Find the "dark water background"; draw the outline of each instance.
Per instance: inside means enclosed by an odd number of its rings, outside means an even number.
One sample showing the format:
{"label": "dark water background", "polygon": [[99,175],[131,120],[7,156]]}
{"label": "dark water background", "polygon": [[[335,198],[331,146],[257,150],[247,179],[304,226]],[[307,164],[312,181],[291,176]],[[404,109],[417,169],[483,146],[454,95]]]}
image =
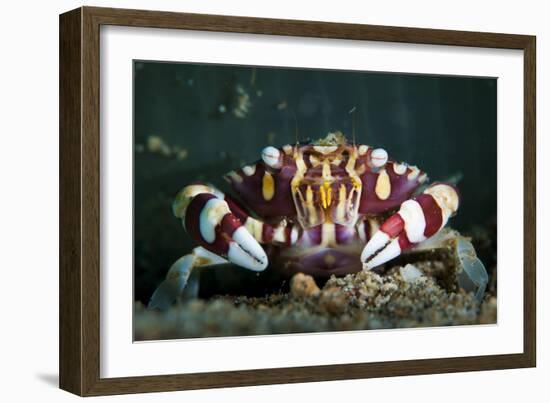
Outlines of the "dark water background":
{"label": "dark water background", "polygon": [[229,192],[222,174],[259,159],[261,150],[267,145],[279,146],[295,142],[295,114],[300,140],[322,138],[330,131],[341,131],[351,138],[353,118],[348,112],[355,108],[356,142],[386,149],[391,158],[407,162],[426,171],[432,181],[445,180],[458,175],[462,177],[458,185],[462,198],[458,215],[452,219],[451,226],[468,235],[478,227],[491,227],[496,223],[496,108],[497,80],[490,78],[479,78],[320,70],[142,62],[134,63],[134,136],[136,149],[134,165],[135,275],[135,298],[146,302],[173,262],[195,246],[171,212],[171,203],[177,192],[191,181],[205,180]]}

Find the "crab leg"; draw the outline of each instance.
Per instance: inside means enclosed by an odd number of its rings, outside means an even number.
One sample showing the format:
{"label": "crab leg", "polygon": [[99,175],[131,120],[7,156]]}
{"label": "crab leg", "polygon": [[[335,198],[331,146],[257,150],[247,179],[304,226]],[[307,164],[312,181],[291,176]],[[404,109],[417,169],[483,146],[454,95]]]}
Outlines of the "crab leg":
{"label": "crab leg", "polygon": [[192,271],[195,268],[223,264],[227,263],[227,260],[216,255],[201,247],[196,247],[191,253],[180,258],[172,265],[167,274],[165,279],[157,288],[149,301],[148,308],[152,309],[167,310],[182,293],[187,284]]}
{"label": "crab leg", "polygon": [[459,199],[458,193],[451,185],[440,183],[429,187],[421,194],[402,203],[398,212],[387,219],[369,241],[363,250],[361,257],[365,269],[372,269],[400,255],[403,251],[407,250],[431,237],[444,227],[448,220],[458,209]]}
{"label": "crab leg", "polygon": [[[196,184],[185,187],[176,198],[173,205],[173,213],[182,219],[184,226],[189,234],[200,246],[217,255],[225,258],[236,265],[255,271],[262,271],[268,266],[268,259],[263,249],[258,242],[242,223],[238,216],[234,214],[223,193],[211,186],[202,184]],[[232,203],[233,210],[238,208]],[[239,215],[243,213],[235,211]]]}

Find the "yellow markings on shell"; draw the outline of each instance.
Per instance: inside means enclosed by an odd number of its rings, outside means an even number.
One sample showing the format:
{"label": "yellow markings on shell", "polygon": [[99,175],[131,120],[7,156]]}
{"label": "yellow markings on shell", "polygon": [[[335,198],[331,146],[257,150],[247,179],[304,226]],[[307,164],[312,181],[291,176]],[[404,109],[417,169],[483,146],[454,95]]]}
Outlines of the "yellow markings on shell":
{"label": "yellow markings on shell", "polygon": [[331,181],[333,178],[331,172],[330,163],[328,160],[324,160],[323,163],[322,172],[322,176],[325,181]]}
{"label": "yellow markings on shell", "polygon": [[408,174],[407,179],[409,180],[413,180],[417,178],[420,172],[420,170],[415,166],[410,166],[411,172]]}
{"label": "yellow markings on shell", "polygon": [[391,184],[389,176],[385,169],[381,169],[378,176],[376,183],[375,190],[377,197],[381,200],[386,200],[390,196],[391,192]]}
{"label": "yellow markings on shell", "polygon": [[321,204],[324,210],[325,209],[326,209],[331,205],[332,201],[332,190],[330,184],[330,182],[325,181],[321,187],[320,188]]}
{"label": "yellow markings on shell", "polygon": [[325,209],[326,209],[328,205],[327,204],[327,199],[326,191],[324,187],[325,186],[321,186],[319,190],[320,190],[321,204],[324,210]]}
{"label": "yellow markings on shell", "polygon": [[324,185],[325,189],[326,187],[327,199],[327,206],[330,206],[332,203],[332,189],[330,185],[330,183],[325,182]]}
{"label": "yellow markings on shell", "polygon": [[306,193],[306,201],[309,203],[313,203],[313,192],[311,186],[307,186]]}
{"label": "yellow markings on shell", "polygon": [[361,164],[356,170],[356,172],[359,176],[360,175],[364,174],[366,170],[366,166],[365,164]]}
{"label": "yellow markings on shell", "polygon": [[310,223],[314,224],[317,220],[317,212],[314,205],[313,200],[314,195],[311,186],[308,185],[306,191],[306,207],[308,210],[308,214]]}
{"label": "yellow markings on shell", "polygon": [[307,167],[303,159],[303,157],[300,151],[296,150],[295,154],[294,152],[294,157],[297,169],[296,173],[293,178],[291,182],[291,185],[293,192],[297,189],[300,183],[303,178],[306,171],[307,171]]}
{"label": "yellow markings on shell", "polygon": [[273,198],[275,191],[275,183],[273,177],[270,172],[266,171],[264,174],[262,181],[262,193],[264,200],[269,201]]}
{"label": "yellow markings on shell", "polygon": [[347,163],[345,169],[349,176],[355,189],[356,190],[360,193],[362,187],[362,183],[355,169],[355,165],[357,157],[357,150],[355,147],[350,155]]}
{"label": "yellow markings on shell", "polygon": [[284,154],[291,155],[292,153],[292,146],[287,144],[288,145],[283,146],[283,151],[286,153]]}
{"label": "yellow markings on shell", "polygon": [[394,162],[393,167],[394,172],[398,175],[402,175],[406,173],[407,167],[407,165],[406,164]]}
{"label": "yellow markings on shell", "polygon": [[424,183],[427,179],[427,175],[428,174],[424,173],[419,176],[418,180],[420,183]]}
{"label": "yellow markings on shell", "polygon": [[298,216],[300,221],[302,225],[306,225],[302,220],[302,212],[300,211],[305,202],[301,193],[299,189],[300,184],[307,170],[307,167],[303,159],[302,152],[296,147],[293,153],[293,157],[295,161],[297,169],[296,172],[291,181],[291,191],[293,199],[295,205],[298,210]]}
{"label": "yellow markings on shell", "polygon": [[332,191],[330,185],[334,178],[333,178],[330,166],[330,161],[327,159],[323,161],[322,176],[324,180],[322,185],[320,188],[321,204],[323,209],[327,209],[331,205],[332,199]]}
{"label": "yellow markings on shell", "polygon": [[338,204],[336,210],[336,219],[338,222],[342,222],[345,220],[346,206],[346,188],[344,184],[340,185],[339,191]]}
{"label": "yellow markings on shell", "polygon": [[246,176],[251,176],[255,174],[256,170],[256,165],[252,165],[252,166],[247,165],[242,168],[242,170]]}

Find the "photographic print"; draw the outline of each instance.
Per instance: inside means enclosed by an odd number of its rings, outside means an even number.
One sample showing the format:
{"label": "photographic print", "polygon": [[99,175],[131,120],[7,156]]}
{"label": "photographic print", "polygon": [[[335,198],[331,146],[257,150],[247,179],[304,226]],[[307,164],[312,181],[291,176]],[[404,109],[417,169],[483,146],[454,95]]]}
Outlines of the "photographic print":
{"label": "photographic print", "polygon": [[59,388],[85,396],[306,382],[534,367],[536,362],[536,36],[529,35],[89,7],[81,7],[60,15],[59,216]]}
{"label": "photographic print", "polygon": [[134,341],[194,338],[492,324],[497,323],[497,78],[312,69],[181,63],[134,60],[134,204]]}

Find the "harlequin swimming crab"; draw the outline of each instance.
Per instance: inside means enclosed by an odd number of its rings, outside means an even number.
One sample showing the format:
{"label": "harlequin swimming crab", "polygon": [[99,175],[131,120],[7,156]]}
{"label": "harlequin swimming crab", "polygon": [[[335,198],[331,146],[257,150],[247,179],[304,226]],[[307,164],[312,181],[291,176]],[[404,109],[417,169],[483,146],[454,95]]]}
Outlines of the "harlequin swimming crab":
{"label": "harlequin swimming crab", "polygon": [[228,173],[225,177],[243,202],[254,213],[248,213],[242,204],[211,185],[204,183],[191,184],[182,189],[173,202],[173,213],[182,220],[185,230],[199,246],[173,264],[165,279],[155,291],[149,303],[150,308],[166,309],[182,294],[192,270],[198,267],[231,263],[252,271],[264,271],[271,262],[288,274],[299,272],[320,276],[341,275],[372,269],[397,257],[403,252],[426,243],[445,226],[449,218],[456,213],[459,205],[459,195],[455,187],[448,183],[434,183],[426,187],[427,175],[417,167],[391,160],[384,149],[352,144],[339,132],[328,134],[325,138],[306,144],[286,145],[281,148],[269,146],[263,149],[260,161]]}

